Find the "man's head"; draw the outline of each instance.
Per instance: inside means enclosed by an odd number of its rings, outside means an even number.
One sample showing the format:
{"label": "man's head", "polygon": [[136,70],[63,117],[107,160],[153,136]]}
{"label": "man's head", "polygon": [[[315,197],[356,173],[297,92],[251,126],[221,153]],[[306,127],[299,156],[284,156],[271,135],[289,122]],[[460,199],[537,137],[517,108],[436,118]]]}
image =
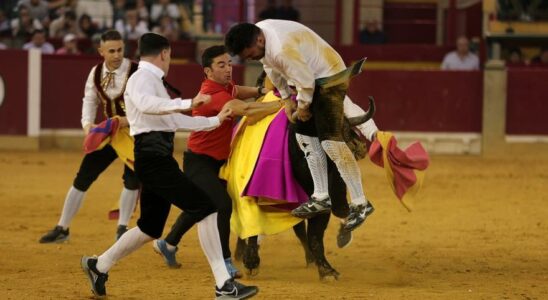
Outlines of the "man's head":
{"label": "man's head", "polygon": [[35,29],[32,35],[32,42],[35,46],[40,47],[46,42],[46,36],[44,30],[38,29],[36,31]]}
{"label": "man's head", "polygon": [[540,61],[544,64],[548,64],[548,46],[547,48],[546,46],[541,48],[540,59]]}
{"label": "man's head", "polygon": [[220,45],[210,47],[205,50],[202,55],[202,65],[204,69],[204,72],[207,78],[216,82],[220,84],[225,85],[229,83],[232,79],[232,63],[231,59],[226,50],[224,46]]}
{"label": "man's head", "polygon": [[154,33],[144,33],[139,40],[139,51],[141,59],[142,60],[149,62],[155,65],[164,71],[166,77],[167,76],[171,59],[171,50],[170,45],[168,39],[161,35]]}
{"label": "man's head", "polygon": [[98,47],[99,54],[103,57],[108,69],[113,70],[119,68],[123,61],[124,51],[124,43],[121,35],[118,31],[114,30],[108,30],[101,35],[101,41],[99,49]]}
{"label": "man's head", "polygon": [[463,56],[468,54],[469,52],[469,39],[464,36],[462,36],[458,38],[456,42],[457,46],[457,52],[458,54]]}
{"label": "man's head", "polygon": [[70,54],[71,53],[76,53],[78,49],[77,48],[77,40],[75,35],[71,33],[69,33],[65,35],[63,39],[64,46]]}
{"label": "man's head", "polygon": [[250,59],[255,60],[259,60],[263,58],[265,54],[265,38],[260,28],[253,24],[247,23],[242,23],[232,27],[226,35],[225,40],[225,45],[229,53],[233,55],[237,55],[244,60]]}

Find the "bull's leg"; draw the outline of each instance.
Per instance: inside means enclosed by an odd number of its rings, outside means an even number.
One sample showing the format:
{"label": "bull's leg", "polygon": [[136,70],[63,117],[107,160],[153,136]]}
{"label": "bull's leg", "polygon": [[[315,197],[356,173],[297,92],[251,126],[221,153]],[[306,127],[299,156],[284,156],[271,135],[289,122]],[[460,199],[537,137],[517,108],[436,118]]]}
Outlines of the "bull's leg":
{"label": "bull's leg", "polygon": [[252,237],[248,238],[246,247],[244,252],[243,261],[245,267],[249,276],[256,276],[259,272],[260,259],[258,251],[259,251],[258,239],[257,235]]}
{"label": "bull's leg", "polygon": [[326,214],[327,215],[318,215],[308,220],[308,240],[310,249],[314,256],[316,260],[315,262],[318,268],[320,280],[324,281],[328,281],[337,280],[340,275],[329,263],[325,257],[325,253],[323,241],[324,233],[327,227],[329,221],[330,215]]}
{"label": "bull's leg", "polygon": [[242,261],[244,254],[246,246],[246,242],[245,240],[238,237],[237,240],[236,247],[234,253],[234,259],[237,261]]}
{"label": "bull's leg", "polygon": [[306,226],[305,221],[302,221],[294,226],[293,229],[302,246],[304,250],[305,254],[306,265],[307,267],[315,261],[314,256],[310,250],[308,243],[308,240],[306,230]]}

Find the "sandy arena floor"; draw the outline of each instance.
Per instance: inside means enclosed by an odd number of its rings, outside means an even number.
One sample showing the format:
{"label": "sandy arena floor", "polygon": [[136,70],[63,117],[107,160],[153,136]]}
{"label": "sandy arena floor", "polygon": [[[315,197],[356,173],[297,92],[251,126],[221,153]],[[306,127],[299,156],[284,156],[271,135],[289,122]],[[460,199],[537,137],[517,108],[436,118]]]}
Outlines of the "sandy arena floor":
{"label": "sandy arena floor", "polygon": [[[338,250],[335,240],[337,224],[333,218],[326,234],[327,257],[342,276],[338,282],[320,283],[315,267],[305,268],[305,260],[300,245],[292,232],[266,237],[261,246],[262,265],[259,276],[242,281],[260,286],[259,299],[548,299],[548,150],[521,153],[520,158],[483,159],[479,157],[451,156],[434,156],[419,200],[414,205],[415,211],[409,214],[397,201],[386,184],[383,171],[369,162],[361,162],[366,192],[377,210],[355,234],[352,246]],[[81,152],[0,152],[0,299],[91,299],[91,291],[79,265],[82,254],[99,254],[113,243],[116,223],[107,219],[107,211],[118,198],[121,187],[122,164],[118,162],[109,168],[91,188],[81,209],[71,226],[71,241],[64,244],[44,245],[37,243],[40,236],[55,225],[58,220],[66,192],[80,163]],[[110,299],[213,299],[214,283],[194,229],[183,241],[179,256],[184,268],[176,270],[167,269],[149,244],[123,260],[111,270],[107,288]],[[168,222],[169,227],[179,211],[173,209]]]}

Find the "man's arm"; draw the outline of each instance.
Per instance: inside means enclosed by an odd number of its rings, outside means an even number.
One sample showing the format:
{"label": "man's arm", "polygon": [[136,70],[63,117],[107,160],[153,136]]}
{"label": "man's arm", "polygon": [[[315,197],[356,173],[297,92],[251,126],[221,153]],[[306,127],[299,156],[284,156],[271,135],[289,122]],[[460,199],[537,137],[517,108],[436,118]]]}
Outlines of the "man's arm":
{"label": "man's arm", "polygon": [[235,92],[233,96],[234,98],[239,99],[243,99],[256,98],[265,94],[269,91],[269,90],[263,87],[258,87],[240,86],[236,85],[234,88]]}
{"label": "man's arm", "polygon": [[82,111],[81,123],[83,128],[86,135],[88,134],[90,129],[96,125],[94,124],[97,112],[97,107],[99,104],[99,100],[97,96],[93,79],[94,79],[95,67],[91,69],[91,70],[86,81],[83,100]]}

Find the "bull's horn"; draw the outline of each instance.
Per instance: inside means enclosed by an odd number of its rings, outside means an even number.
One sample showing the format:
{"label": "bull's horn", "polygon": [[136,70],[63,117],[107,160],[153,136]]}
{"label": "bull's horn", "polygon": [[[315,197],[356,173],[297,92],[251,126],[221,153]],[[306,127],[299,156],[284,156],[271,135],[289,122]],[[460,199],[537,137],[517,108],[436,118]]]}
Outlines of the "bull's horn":
{"label": "bull's horn", "polygon": [[364,115],[348,118],[349,124],[352,126],[356,126],[366,122],[374,116],[376,108],[375,105],[374,98],[371,96],[368,97],[369,101],[369,108],[367,112],[366,111]]}

